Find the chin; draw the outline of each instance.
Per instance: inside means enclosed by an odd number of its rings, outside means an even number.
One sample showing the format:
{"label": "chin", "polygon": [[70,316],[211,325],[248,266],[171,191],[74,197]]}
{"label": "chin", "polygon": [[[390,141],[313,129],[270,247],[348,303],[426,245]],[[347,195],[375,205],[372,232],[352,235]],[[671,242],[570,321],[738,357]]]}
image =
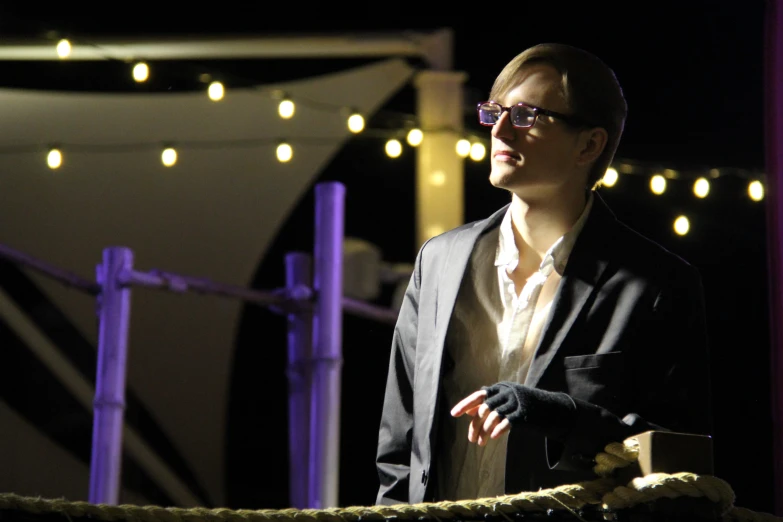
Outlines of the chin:
{"label": "chin", "polygon": [[507,165],[493,165],[489,177],[491,184],[499,188],[507,188],[517,183],[521,174],[517,169],[511,168]]}
{"label": "chin", "polygon": [[490,173],[489,180],[492,185],[497,188],[507,188],[509,180],[505,177],[498,176],[493,173]]}
{"label": "chin", "polygon": [[494,187],[505,190],[523,199],[531,198],[536,199],[543,197],[551,193],[552,187],[546,183],[538,182],[531,178],[523,176],[519,173],[497,172],[493,170],[490,174],[490,182]]}
{"label": "chin", "polygon": [[489,180],[492,185],[498,188],[501,188],[509,190],[523,184],[524,177],[523,173],[515,169],[503,168],[495,168],[490,171]]}

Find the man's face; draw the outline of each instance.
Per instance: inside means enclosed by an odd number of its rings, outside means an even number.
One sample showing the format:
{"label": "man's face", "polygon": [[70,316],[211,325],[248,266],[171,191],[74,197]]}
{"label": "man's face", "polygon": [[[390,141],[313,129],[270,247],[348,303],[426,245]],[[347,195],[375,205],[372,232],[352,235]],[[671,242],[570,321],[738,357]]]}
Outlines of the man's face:
{"label": "man's face", "polygon": [[[585,176],[575,166],[579,148],[579,133],[559,119],[539,114],[534,125],[529,128],[512,127],[509,113],[505,112],[492,128],[491,165],[490,181],[494,186],[508,190],[522,197],[550,197],[571,189],[580,190],[585,188]],[[521,102],[541,108],[565,114],[571,114],[567,101],[562,93],[560,74],[550,66],[541,63],[524,67],[520,73],[515,87],[498,100],[493,100],[508,108]]]}

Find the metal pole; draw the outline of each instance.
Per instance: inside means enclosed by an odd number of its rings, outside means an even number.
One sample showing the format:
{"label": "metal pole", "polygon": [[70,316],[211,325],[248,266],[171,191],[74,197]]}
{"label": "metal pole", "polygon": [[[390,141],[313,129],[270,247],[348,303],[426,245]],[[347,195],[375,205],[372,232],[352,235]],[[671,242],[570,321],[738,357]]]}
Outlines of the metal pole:
{"label": "metal pole", "polygon": [[[287,314],[287,323],[288,365],[287,369],[289,404],[289,497],[291,506],[300,509],[306,508],[308,500],[308,456],[309,446],[311,378],[312,332],[313,313],[311,307],[303,307],[299,312]],[[312,256],[306,253],[292,252],[285,255],[286,279],[286,286],[290,291],[302,285],[312,287]]]}
{"label": "metal pole", "polygon": [[342,354],[342,253],[344,234],[344,211],[345,189],[343,184],[336,182],[316,184],[315,191],[315,244],[314,287],[316,299],[313,326],[313,375],[311,395],[310,456],[310,471],[308,493],[308,507],[318,509],[337,507],[338,495],[340,420],[340,397]]}
{"label": "metal pole", "polygon": [[772,0],[767,3],[765,44],[766,138],[766,159],[767,197],[766,206],[768,221],[768,244],[771,352],[771,398],[773,429],[773,453],[774,511],[779,516],[783,516],[783,383],[783,328],[780,321],[783,311],[783,221],[783,127],[783,0]]}
{"label": "metal pole", "polygon": [[97,280],[103,290],[99,295],[99,330],[97,367],[89,494],[89,503],[117,505],[119,495],[121,468],[123,419],[125,404],[125,385],[128,336],[130,316],[131,290],[121,286],[121,275],[131,270],[133,265],[133,254],[130,249],[122,247],[112,247],[103,250],[103,263],[97,266]]}

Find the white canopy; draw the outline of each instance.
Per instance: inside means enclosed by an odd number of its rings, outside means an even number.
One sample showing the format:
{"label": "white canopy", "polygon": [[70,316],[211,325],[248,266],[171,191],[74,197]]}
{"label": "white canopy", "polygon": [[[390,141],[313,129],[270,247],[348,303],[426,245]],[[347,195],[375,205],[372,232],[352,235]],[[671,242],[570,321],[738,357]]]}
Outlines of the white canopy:
{"label": "white canopy", "polygon": [[[134,251],[137,270],[156,268],[246,287],[289,211],[350,136],[344,114],[300,103],[293,120],[282,120],[277,113],[278,100],[258,89],[230,90],[223,101],[213,103],[202,93],[98,94],[1,89],[0,164],[0,243],[91,279],[105,247],[125,245]],[[214,504],[223,503],[223,446],[229,372],[240,303],[222,298],[137,291],[133,293],[127,387],[136,394],[183,457]],[[0,400],[0,458],[5,472],[0,473],[0,491],[86,501],[89,467],[49,440],[4,401]],[[292,98],[354,108],[368,117],[409,80],[414,71],[404,60],[392,59],[351,70],[268,88],[282,90]],[[92,388],[13,298],[0,287],[0,317],[87,409],[91,408]],[[179,505],[199,505],[198,497],[136,433],[125,431],[126,446],[147,474]],[[31,272],[32,279],[94,347],[97,341],[94,299]],[[178,163],[170,169],[161,164],[159,145],[180,142]],[[63,165],[55,171],[46,167],[46,144],[62,144]],[[218,142],[267,140],[249,147],[185,147],[186,142]],[[287,138],[294,149],[292,162],[279,164],[274,155],[279,138]],[[88,150],[85,145],[118,146],[114,151]],[[29,143],[42,145],[38,151],[13,150]],[[123,500],[148,501],[125,490]],[[120,147],[129,144],[139,145],[138,149]]]}

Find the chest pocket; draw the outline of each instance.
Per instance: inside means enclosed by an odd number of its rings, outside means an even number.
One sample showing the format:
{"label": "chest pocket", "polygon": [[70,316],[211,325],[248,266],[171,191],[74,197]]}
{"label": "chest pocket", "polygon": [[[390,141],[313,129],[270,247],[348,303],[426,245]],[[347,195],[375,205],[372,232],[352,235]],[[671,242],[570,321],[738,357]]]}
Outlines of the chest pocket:
{"label": "chest pocket", "polygon": [[627,384],[627,371],[624,354],[620,352],[609,352],[611,353],[565,357],[563,361],[565,372],[565,377],[568,393],[573,397],[599,405],[609,409],[622,405],[628,399],[623,395],[629,391]]}

